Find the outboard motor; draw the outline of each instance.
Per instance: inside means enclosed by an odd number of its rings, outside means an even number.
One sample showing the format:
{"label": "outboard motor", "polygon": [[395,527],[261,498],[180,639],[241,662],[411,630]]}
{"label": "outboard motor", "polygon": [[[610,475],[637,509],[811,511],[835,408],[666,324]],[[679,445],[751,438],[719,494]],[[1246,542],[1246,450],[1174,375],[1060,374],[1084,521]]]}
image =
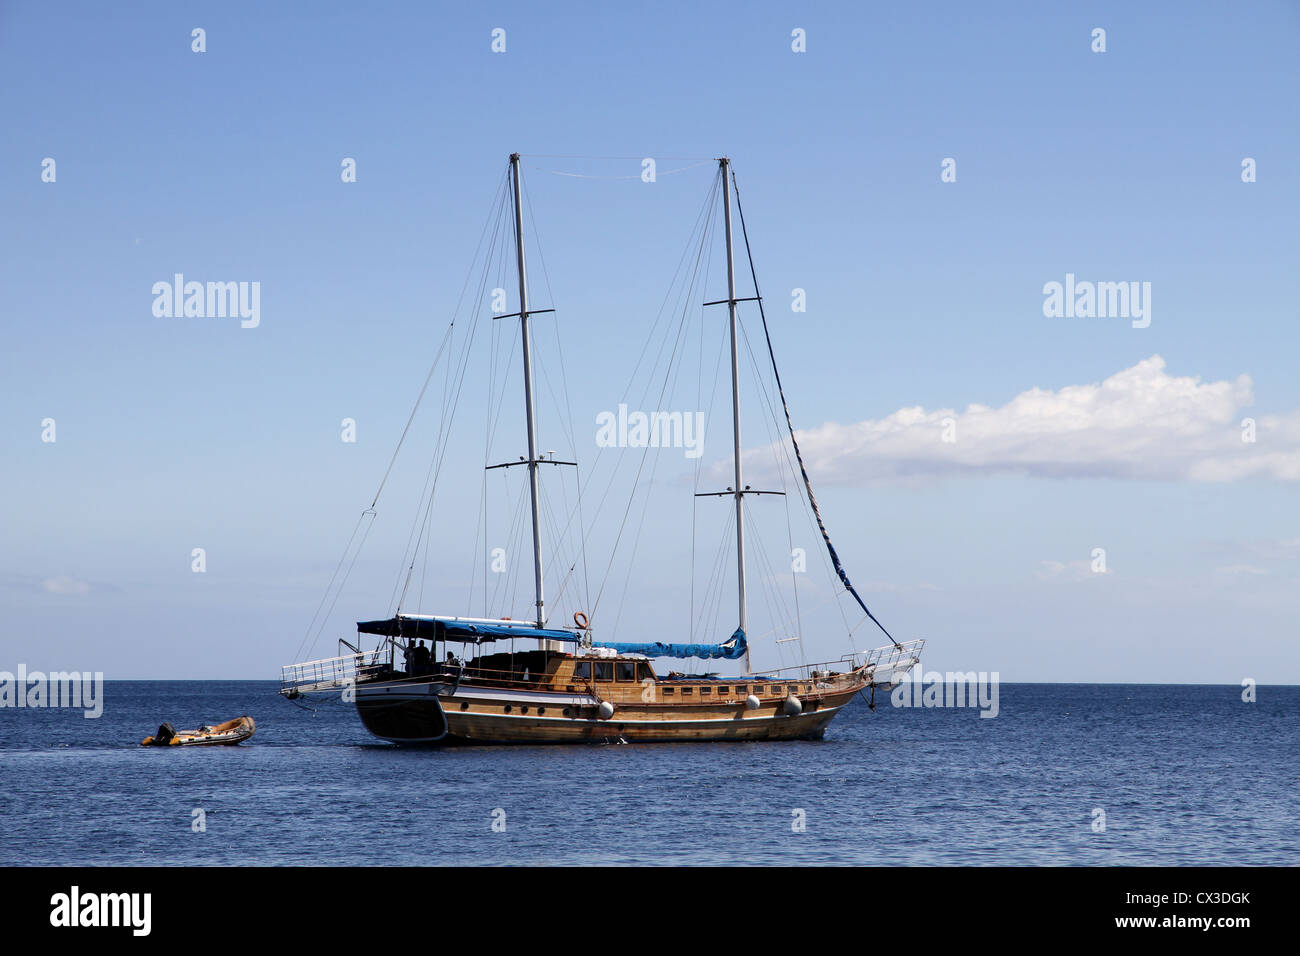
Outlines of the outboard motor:
{"label": "outboard motor", "polygon": [[154,738],[154,744],[159,745],[167,745],[176,736],[176,732],[173,726],[168,722],[163,722],[160,726]]}

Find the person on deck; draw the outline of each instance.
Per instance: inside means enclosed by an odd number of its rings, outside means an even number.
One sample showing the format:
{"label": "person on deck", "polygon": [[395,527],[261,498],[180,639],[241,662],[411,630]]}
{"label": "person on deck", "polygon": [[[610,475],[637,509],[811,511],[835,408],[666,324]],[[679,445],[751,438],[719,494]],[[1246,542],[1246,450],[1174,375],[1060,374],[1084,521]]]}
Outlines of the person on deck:
{"label": "person on deck", "polygon": [[421,675],[428,673],[429,669],[431,655],[429,649],[424,645],[423,641],[419,641],[417,646],[413,654],[414,674]]}

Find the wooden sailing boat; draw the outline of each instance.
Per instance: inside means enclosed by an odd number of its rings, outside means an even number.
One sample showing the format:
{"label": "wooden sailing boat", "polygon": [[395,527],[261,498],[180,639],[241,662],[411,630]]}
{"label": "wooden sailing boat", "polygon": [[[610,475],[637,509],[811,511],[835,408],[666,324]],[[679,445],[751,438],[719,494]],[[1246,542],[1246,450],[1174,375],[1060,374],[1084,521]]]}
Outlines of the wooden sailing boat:
{"label": "wooden sailing boat", "polygon": [[[358,633],[380,637],[379,646],[369,652],[342,640],[351,654],[284,667],[281,693],[290,699],[342,690],[371,734],[396,743],[436,745],[528,743],[637,742],[815,739],[856,693],[891,687],[918,663],[923,641],[898,642],[826,662],[760,673],[751,671],[747,627],[744,497],[756,493],[742,482],[737,304],[762,298],[737,298],[732,227],[733,178],[727,157],[719,160],[724,212],[728,297],[705,305],[727,305],[729,311],[734,485],[718,495],[734,498],[738,627],[729,639],[719,644],[615,643],[594,640],[591,622],[579,611],[571,628],[549,622],[543,579],[542,521],[539,512],[539,465],[570,464],[539,456],[535,422],[530,314],[528,298],[519,155],[509,157],[520,311],[506,317],[520,320],[528,456],[496,467],[527,466],[530,504],[536,616],[530,621],[409,613],[358,623]],[[663,657],[742,661],[742,672],[736,676],[660,674],[651,661]],[[872,621],[876,620],[851,585],[822,522],[786,406],[785,417],[811,507],[840,581]],[[536,641],[536,649],[517,652],[514,641]]]}

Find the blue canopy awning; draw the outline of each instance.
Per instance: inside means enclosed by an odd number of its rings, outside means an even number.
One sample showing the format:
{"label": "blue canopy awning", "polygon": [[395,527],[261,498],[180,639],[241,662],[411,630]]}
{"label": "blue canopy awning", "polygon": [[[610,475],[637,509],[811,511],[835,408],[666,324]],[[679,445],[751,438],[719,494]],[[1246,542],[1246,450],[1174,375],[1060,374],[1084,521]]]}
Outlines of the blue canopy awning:
{"label": "blue canopy awning", "polygon": [[498,640],[519,639],[548,640],[575,643],[579,640],[576,635],[568,631],[520,625],[497,624],[409,617],[400,615],[390,619],[357,623],[358,632],[399,638],[480,643]]}
{"label": "blue canopy awning", "polygon": [[746,637],[743,630],[738,628],[727,641],[719,644],[675,644],[659,642],[645,643],[613,643],[595,642],[592,646],[612,649],[620,653],[635,653],[653,657],[695,658],[710,659],[738,659],[744,656],[747,649]]}

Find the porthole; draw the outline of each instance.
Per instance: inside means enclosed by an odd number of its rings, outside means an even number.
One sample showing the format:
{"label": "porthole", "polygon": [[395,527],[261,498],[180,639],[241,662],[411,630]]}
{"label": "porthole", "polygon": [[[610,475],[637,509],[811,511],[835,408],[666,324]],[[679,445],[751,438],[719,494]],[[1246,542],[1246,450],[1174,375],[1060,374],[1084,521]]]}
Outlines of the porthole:
{"label": "porthole", "polygon": [[571,708],[565,707],[562,711],[563,716],[571,716]]}
{"label": "porthole", "polygon": [[529,709],[527,705],[522,705],[521,708],[521,713],[523,714],[527,714]]}
{"label": "porthole", "polygon": [[504,712],[508,714],[512,712],[512,705],[507,704],[504,708]]}
{"label": "porthole", "polygon": [[539,716],[544,714],[545,712],[545,707],[543,706],[539,706],[537,711]]}
{"label": "porthole", "polygon": [[461,702],[460,707],[461,710],[468,710],[469,704],[466,700],[465,702]]}

